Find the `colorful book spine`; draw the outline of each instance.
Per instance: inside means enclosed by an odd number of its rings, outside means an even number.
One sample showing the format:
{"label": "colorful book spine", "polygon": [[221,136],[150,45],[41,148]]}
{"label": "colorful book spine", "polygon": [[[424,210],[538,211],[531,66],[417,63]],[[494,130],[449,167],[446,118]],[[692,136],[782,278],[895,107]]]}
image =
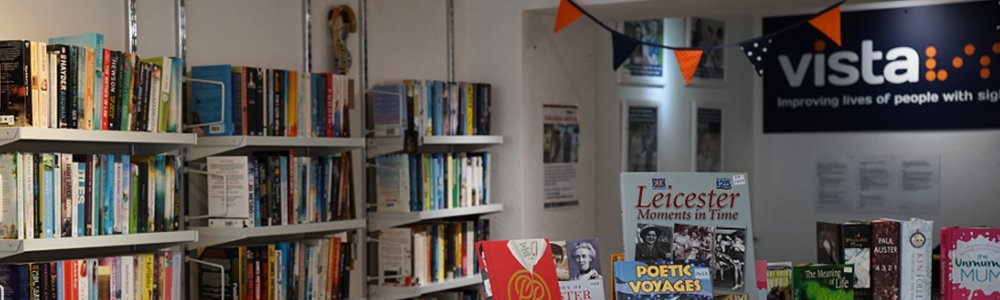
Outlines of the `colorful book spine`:
{"label": "colorful book spine", "polygon": [[900,280],[901,286],[899,299],[926,300],[931,298],[932,262],[931,249],[934,244],[932,240],[933,236],[933,221],[912,219],[901,222],[900,251]]}

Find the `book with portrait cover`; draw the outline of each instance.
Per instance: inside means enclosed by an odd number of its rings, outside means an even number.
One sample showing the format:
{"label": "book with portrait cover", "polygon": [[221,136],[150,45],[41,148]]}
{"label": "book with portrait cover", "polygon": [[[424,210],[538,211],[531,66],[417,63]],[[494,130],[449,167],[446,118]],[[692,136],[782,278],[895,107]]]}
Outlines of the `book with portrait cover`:
{"label": "book with portrait cover", "polygon": [[977,228],[943,227],[941,231],[941,291],[943,300],[958,299],[978,300],[983,299],[1000,299],[1000,243],[1000,229],[990,228]]}
{"label": "book with portrait cover", "polygon": [[852,283],[854,277],[852,264],[819,264],[811,265],[795,266],[793,272],[794,300],[850,300],[855,299],[855,290]]}
{"label": "book with portrait cover", "polygon": [[556,300],[561,299],[560,291],[553,259],[548,239],[522,239],[520,240],[505,240],[483,241],[476,243],[476,250],[481,268],[480,273],[484,281],[486,299],[523,299]]}
{"label": "book with portrait cover", "polygon": [[560,289],[563,299],[589,299],[600,300],[604,299],[603,273],[600,263],[599,245],[597,239],[584,239],[582,240],[550,241],[550,247],[554,261]]}
{"label": "book with portrait cover", "polygon": [[721,288],[715,288],[718,294],[745,294],[752,298],[757,298],[754,249],[749,187],[746,175],[738,173],[622,173],[621,178],[621,194],[625,253],[625,260],[645,261],[699,259],[707,262],[713,277],[718,278]]}
{"label": "book with portrait cover", "polygon": [[614,262],[614,287],[615,299],[622,300],[657,299],[669,299],[706,300],[713,299],[713,290],[711,273],[708,261],[694,260],[659,260],[653,263],[626,260]]}

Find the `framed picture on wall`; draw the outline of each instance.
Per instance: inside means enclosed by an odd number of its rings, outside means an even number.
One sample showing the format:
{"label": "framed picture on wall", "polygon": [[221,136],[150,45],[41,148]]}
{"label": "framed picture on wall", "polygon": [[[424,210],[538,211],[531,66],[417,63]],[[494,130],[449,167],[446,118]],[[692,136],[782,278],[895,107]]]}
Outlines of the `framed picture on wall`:
{"label": "framed picture on wall", "polygon": [[659,102],[647,100],[625,99],[622,103],[622,143],[622,163],[624,172],[653,172],[658,171],[658,136]]}
{"label": "framed picture on wall", "polygon": [[[721,20],[698,17],[687,18],[686,26],[687,38],[687,45],[691,47],[708,47],[721,45],[725,44],[726,22]],[[707,50],[703,54],[698,67],[695,72],[692,82],[693,85],[722,85],[725,81],[726,73],[725,62],[726,58],[725,53],[725,49],[719,49]]]}
{"label": "framed picture on wall", "polygon": [[[659,47],[641,45],[636,48],[632,54],[618,69],[618,83],[625,85],[656,86],[665,86],[664,67],[663,63],[665,51]],[[664,38],[664,19],[651,19],[647,20],[626,21],[619,23],[619,31],[627,35],[643,42],[662,45]]]}
{"label": "framed picture on wall", "polygon": [[723,111],[722,106],[707,102],[694,101],[692,107],[692,170],[696,172],[721,172],[723,169],[723,158],[722,154],[724,145],[723,141]]}

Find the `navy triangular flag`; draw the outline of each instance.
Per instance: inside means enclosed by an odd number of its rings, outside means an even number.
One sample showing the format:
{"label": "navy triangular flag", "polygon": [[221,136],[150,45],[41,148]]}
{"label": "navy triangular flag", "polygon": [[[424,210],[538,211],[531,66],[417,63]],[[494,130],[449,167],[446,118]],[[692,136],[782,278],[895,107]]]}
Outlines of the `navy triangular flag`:
{"label": "navy triangular flag", "polygon": [[740,44],[740,48],[743,54],[747,56],[754,68],[758,76],[762,76],[764,71],[765,64],[768,53],[768,48],[772,41],[769,37],[768,39],[761,39],[751,40]]}
{"label": "navy triangular flag", "polygon": [[612,31],[613,45],[613,69],[617,71],[620,66],[631,56],[640,43],[639,41],[616,31]]}

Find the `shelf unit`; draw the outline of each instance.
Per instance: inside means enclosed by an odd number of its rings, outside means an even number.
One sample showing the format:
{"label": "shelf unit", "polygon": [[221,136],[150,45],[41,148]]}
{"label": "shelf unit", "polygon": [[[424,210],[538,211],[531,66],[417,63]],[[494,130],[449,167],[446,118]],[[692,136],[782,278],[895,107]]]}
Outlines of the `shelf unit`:
{"label": "shelf unit", "polygon": [[82,259],[107,256],[115,256],[156,252],[163,249],[184,245],[198,240],[198,231],[182,231],[100,236],[19,240],[0,240],[0,263],[9,264],[78,259]]}
{"label": "shelf unit", "polygon": [[363,218],[354,220],[275,226],[255,227],[194,227],[199,233],[199,238],[197,242],[188,244],[188,249],[193,250],[208,247],[230,247],[255,245],[314,238],[320,238],[336,233],[361,229],[365,228],[366,222]]}
{"label": "shelf unit", "polygon": [[51,152],[55,151],[69,153],[73,152],[94,153],[129,153],[137,155],[154,155],[174,151],[195,144],[198,140],[195,134],[185,133],[162,133],[119,131],[37,128],[0,128],[0,152]]}
{"label": "shelf unit", "polygon": [[[479,150],[491,146],[503,144],[503,137],[494,135],[476,135],[472,136],[422,136],[416,138],[416,152],[466,152]],[[369,158],[395,153],[402,152],[406,147],[406,140],[402,137],[375,137],[367,139],[367,154]]]}
{"label": "shelf unit", "polygon": [[370,299],[391,300],[396,300],[414,298],[424,295],[437,292],[473,286],[482,284],[482,279],[480,274],[476,274],[471,276],[447,280],[442,282],[438,282],[425,285],[409,287],[381,286],[370,285],[369,290]]}
{"label": "shelf unit", "polygon": [[306,152],[310,155],[331,155],[364,147],[365,143],[363,138],[324,138],[290,137],[242,136],[213,136],[199,138],[197,144],[189,148],[187,159],[191,161],[203,159],[209,156],[218,155],[245,155],[255,151],[285,150],[290,149]]}
{"label": "shelf unit", "polygon": [[457,208],[404,213],[381,213],[375,212],[369,214],[369,223],[368,230],[371,231],[417,223],[429,220],[469,216],[483,215],[502,212],[503,208],[503,204],[490,204],[478,206]]}

